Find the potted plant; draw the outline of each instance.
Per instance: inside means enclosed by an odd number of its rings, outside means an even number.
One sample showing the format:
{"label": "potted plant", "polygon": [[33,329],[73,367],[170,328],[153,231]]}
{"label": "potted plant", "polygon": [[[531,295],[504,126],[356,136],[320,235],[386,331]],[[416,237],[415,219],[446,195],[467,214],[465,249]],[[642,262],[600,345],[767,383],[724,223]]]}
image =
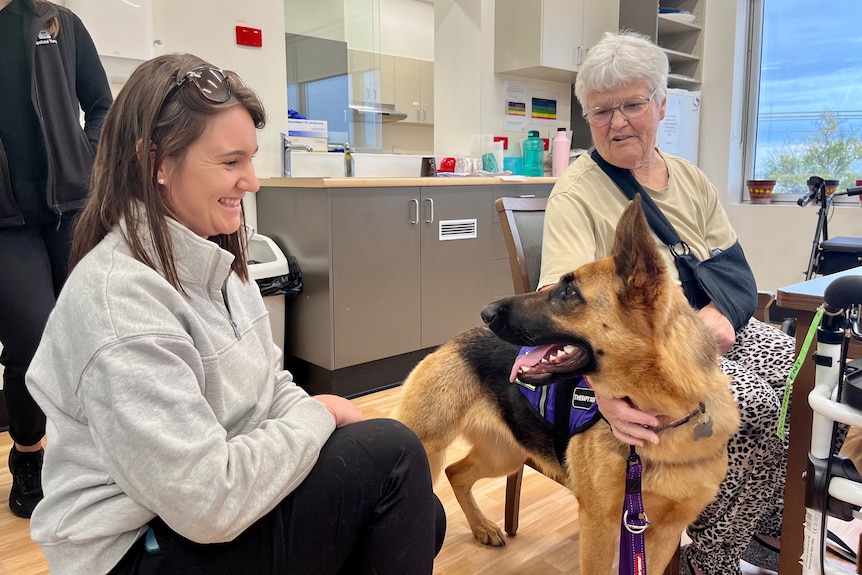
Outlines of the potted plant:
{"label": "potted plant", "polygon": [[746,181],[750,199],[752,204],[770,204],[772,201],[773,191],[776,184],[776,180],[768,179],[751,179]]}

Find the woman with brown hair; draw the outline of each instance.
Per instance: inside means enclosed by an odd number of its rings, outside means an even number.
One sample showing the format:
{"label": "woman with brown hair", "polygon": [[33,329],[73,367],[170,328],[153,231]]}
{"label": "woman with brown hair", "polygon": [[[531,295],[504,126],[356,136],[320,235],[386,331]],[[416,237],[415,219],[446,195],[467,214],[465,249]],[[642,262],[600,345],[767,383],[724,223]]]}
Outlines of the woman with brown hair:
{"label": "woman with brown hair", "polygon": [[70,274],[27,375],[28,386],[49,420],[43,479],[46,494],[30,521],[32,538],[42,546],[53,575],[68,573],[321,573],[430,574],[445,531],[445,514],[433,491],[427,458],[418,437],[394,420],[365,420],[352,402],[334,395],[309,396],[283,368],[257,284],[249,279],[242,198],[260,188],[252,163],[265,119],[261,102],[235,73],[219,69],[191,55],[165,55],[146,62],[133,73],[108,114],[94,168],[93,187],[75,235]]}
{"label": "woman with brown hair", "polygon": [[[13,446],[8,457],[12,481],[8,505],[15,515],[28,518],[42,496],[40,476],[42,463],[41,441],[45,431],[45,417],[25,388],[25,373],[40,339],[46,321],[67,274],[73,224],[77,211],[84,203],[102,122],[112,100],[108,82],[91,38],[79,18],[62,6],[39,0],[0,0],[0,175],[0,343],[3,347],[0,360],[4,367],[3,385]],[[85,128],[80,125],[80,110],[84,110]]]}

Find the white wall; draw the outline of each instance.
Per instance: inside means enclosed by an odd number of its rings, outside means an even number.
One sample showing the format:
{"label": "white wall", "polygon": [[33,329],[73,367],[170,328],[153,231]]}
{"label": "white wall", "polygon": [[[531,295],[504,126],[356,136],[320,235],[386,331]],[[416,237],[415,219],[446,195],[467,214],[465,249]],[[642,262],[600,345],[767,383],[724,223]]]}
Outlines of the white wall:
{"label": "white wall", "polygon": [[344,5],[344,0],[315,0],[313,10],[308,9],[310,4],[307,0],[283,0],[284,10],[284,32],[321,38],[338,41],[346,41]]}
{"label": "white wall", "polygon": [[[703,71],[701,129],[699,143],[699,164],[723,197],[724,206],[739,236],[756,277],[759,289],[773,290],[804,280],[818,219],[817,206],[799,207],[795,204],[763,206],[739,203],[744,186],[742,117],[745,104],[745,26],[736,24],[744,21],[748,0],[723,0],[723,2],[706,2],[704,66]],[[857,205],[835,208],[828,225],[830,237],[845,236],[862,237],[862,213]]]}
{"label": "white wall", "polygon": [[434,4],[415,0],[380,0],[380,53],[424,60],[433,61],[435,57],[434,50]]}
{"label": "white wall", "polygon": [[543,137],[553,134],[559,126],[568,126],[570,122],[571,90],[570,84],[511,77],[507,79],[526,82],[530,92],[540,92],[556,99],[558,119],[552,122],[539,121],[528,125],[521,131],[503,131],[505,115],[504,83],[507,77],[494,75],[494,16],[495,4],[493,0],[435,0],[435,109],[434,142],[436,155],[470,155],[471,135],[483,133],[508,136],[510,148],[516,146],[519,138],[525,138],[527,129],[539,129]]}
{"label": "white wall", "polygon": [[[236,2],[232,0],[185,0],[181,3],[170,0],[154,0],[154,26],[157,43],[156,54],[175,52],[190,52],[222,68],[234,70],[241,75],[245,84],[257,92],[267,110],[267,127],[258,134],[259,150],[255,163],[258,175],[265,177],[278,176],[280,171],[280,132],[285,130],[287,122],[285,54],[284,39],[284,0],[257,0],[253,2]],[[259,48],[239,46],[235,44],[235,28],[238,24],[261,29],[263,46]]]}

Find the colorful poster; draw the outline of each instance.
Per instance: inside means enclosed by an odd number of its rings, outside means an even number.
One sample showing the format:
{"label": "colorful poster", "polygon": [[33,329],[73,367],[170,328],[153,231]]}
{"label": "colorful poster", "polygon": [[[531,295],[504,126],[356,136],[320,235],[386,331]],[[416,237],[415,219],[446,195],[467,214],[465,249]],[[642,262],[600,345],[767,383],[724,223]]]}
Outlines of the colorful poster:
{"label": "colorful poster", "polygon": [[532,99],[531,117],[535,119],[546,120],[557,120],[557,101],[553,99],[534,97]]}
{"label": "colorful poster", "polygon": [[526,116],[526,102],[507,101],[507,115],[512,116]]}

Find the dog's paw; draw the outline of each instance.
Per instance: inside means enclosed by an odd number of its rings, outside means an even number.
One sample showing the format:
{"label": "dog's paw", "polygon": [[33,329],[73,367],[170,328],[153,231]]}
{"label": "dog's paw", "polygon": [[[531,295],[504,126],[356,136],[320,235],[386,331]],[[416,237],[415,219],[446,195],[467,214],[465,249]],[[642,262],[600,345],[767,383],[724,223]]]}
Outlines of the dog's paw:
{"label": "dog's paw", "polygon": [[482,544],[494,547],[506,546],[506,539],[501,529],[494,522],[489,522],[473,527],[472,531],[477,540]]}

